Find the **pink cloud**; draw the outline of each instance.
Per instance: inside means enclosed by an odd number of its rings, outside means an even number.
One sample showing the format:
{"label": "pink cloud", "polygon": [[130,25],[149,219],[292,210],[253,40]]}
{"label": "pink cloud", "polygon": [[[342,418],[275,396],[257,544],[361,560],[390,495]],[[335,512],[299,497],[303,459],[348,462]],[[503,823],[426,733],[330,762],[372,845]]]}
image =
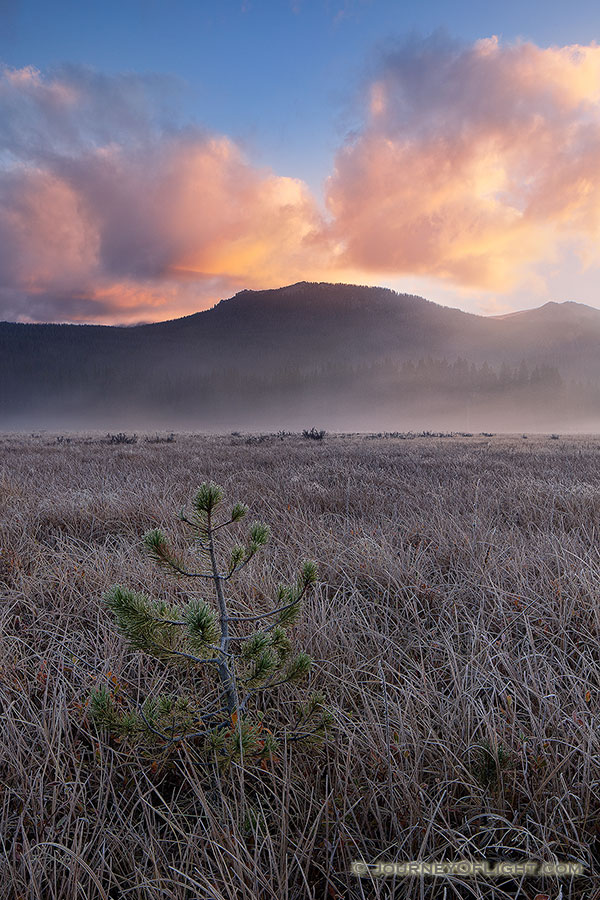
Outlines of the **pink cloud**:
{"label": "pink cloud", "polygon": [[389,53],[369,88],[364,126],[338,151],[334,171],[327,183],[327,204],[333,220],[333,234],[344,248],[343,260],[367,271],[436,276],[459,284],[506,291],[514,287],[536,263],[557,258],[565,241],[577,245],[581,254],[596,255],[600,221],[600,47],[594,45],[542,49],[528,42],[503,46],[494,37],[464,48],[436,35],[429,40],[405,45]]}
{"label": "pink cloud", "polygon": [[304,277],[309,259],[313,271],[328,264],[321,215],[303,182],[252,166],[233,142],[222,136],[158,125],[138,104],[146,86],[136,82],[123,85],[73,70],[49,82],[33,69],[4,71],[0,84],[0,110],[4,107],[8,125],[0,144],[9,161],[0,172],[0,315],[16,319],[56,318],[62,296],[70,318],[90,320],[135,321],[145,317],[155,319],[192,312],[242,288],[271,287]]}
{"label": "pink cloud", "polygon": [[556,269],[567,250],[591,267],[600,261],[600,46],[540,48],[530,43],[503,45],[493,37],[465,47],[438,36],[388,49],[366,91],[363,125],[340,147],[326,189],[326,215],[303,182],[253,165],[229,137],[178,125],[175,83],[157,76],[105,76],[84,68],[64,67],[45,77],[33,67],[0,71],[0,319],[126,322],[166,318],[196,311],[241,288],[272,288],[298,280],[375,281],[409,275],[501,294],[538,279],[542,263]]}

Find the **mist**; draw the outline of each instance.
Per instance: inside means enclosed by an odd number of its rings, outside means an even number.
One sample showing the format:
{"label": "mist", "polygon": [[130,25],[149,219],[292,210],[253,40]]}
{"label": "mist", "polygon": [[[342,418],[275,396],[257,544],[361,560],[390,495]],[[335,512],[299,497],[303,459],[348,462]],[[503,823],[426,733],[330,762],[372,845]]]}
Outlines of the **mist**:
{"label": "mist", "polygon": [[279,290],[245,291],[205,312],[163,323],[132,327],[0,323],[0,429],[13,430],[200,431],[204,432],[301,430],[313,426],[332,431],[578,432],[600,430],[600,312],[578,304],[553,304],[505,318],[475,316],[386,289],[302,282]]}

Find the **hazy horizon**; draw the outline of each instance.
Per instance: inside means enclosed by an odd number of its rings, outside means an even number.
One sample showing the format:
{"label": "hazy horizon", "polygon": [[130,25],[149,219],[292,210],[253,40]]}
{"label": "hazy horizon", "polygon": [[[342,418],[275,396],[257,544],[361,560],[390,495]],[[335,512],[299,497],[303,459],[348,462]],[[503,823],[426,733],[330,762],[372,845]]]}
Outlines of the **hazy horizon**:
{"label": "hazy horizon", "polygon": [[[600,417],[600,45],[600,11],[590,2],[551,17],[534,15],[509,2],[501,13],[442,0],[423,9],[402,9],[392,0],[294,0],[261,8],[252,0],[140,5],[135,0],[77,7],[60,0],[50,12],[42,0],[16,0],[0,12],[0,425],[120,428],[300,429],[318,421],[327,430],[582,430]],[[19,324],[126,326],[71,332],[17,330]]]}
{"label": "hazy horizon", "polygon": [[245,292],[195,316],[134,328],[26,325],[0,322],[0,425],[13,429],[36,427],[109,430],[296,431],[315,425],[330,431],[567,431],[571,433],[600,429],[600,311],[575,304],[548,304],[538,309],[504,317],[480,317],[388,289],[304,282],[278,290]]}

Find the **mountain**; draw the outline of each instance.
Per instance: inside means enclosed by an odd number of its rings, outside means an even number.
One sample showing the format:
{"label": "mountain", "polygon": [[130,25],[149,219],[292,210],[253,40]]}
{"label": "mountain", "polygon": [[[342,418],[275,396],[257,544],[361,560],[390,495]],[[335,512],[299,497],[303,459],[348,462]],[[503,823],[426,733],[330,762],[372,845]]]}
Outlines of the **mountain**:
{"label": "mountain", "polygon": [[551,301],[535,309],[521,311],[503,316],[490,317],[501,324],[501,339],[506,345],[513,346],[514,352],[559,366],[564,373],[583,379],[599,379],[600,372],[600,311],[587,305],[568,301],[561,303]]}
{"label": "mountain", "polygon": [[478,316],[384,288],[303,282],[273,291],[243,291],[205,311],[176,320],[133,327],[0,323],[0,427],[128,427],[255,428],[298,427],[319,416],[325,426],[356,430],[431,423],[477,420],[525,427],[532,414],[557,424],[595,416],[595,387],[600,384],[600,311],[578,303],[548,303],[537,309],[493,317]]}

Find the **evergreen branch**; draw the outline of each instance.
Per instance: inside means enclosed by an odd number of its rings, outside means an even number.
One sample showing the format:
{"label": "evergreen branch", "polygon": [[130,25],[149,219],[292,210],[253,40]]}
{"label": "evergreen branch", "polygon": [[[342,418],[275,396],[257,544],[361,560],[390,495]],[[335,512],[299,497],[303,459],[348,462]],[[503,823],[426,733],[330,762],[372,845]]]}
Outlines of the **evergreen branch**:
{"label": "evergreen branch", "polygon": [[[182,575],[193,578],[215,579],[214,575],[210,573],[193,573],[184,569],[178,564],[174,558],[165,561],[165,563],[171,567],[175,571]],[[218,574],[216,577],[224,580],[225,576]]]}
{"label": "evergreen branch", "polygon": [[213,482],[205,482],[199,487],[194,500],[194,505],[196,509],[201,515],[205,514],[210,517],[211,512],[219,505],[223,497],[223,488]]}
{"label": "evergreen branch", "polygon": [[268,526],[262,522],[256,521],[251,526],[249,532],[249,542],[250,546],[261,546],[267,543],[270,535],[270,530]]}
{"label": "evergreen branch", "polygon": [[[251,640],[255,636],[252,634],[250,635],[236,635],[238,636],[230,635],[230,641],[247,641]],[[264,628],[262,632],[267,633],[279,627],[281,627],[279,622],[274,622]]]}
{"label": "evergreen branch", "polygon": [[256,621],[273,616],[286,611],[299,604],[306,592],[308,586],[306,584],[302,589],[298,596],[289,603],[283,606],[274,609],[268,612],[254,616],[230,616],[230,621],[235,622],[251,622]]}
{"label": "evergreen branch", "polygon": [[301,707],[300,714],[297,719],[291,733],[297,732],[300,728],[307,727],[316,714],[320,713],[321,719],[317,727],[321,728],[325,727],[333,721],[333,717],[325,705],[325,698],[321,692],[314,692],[309,698],[307,703]]}
{"label": "evergreen branch", "polygon": [[196,732],[187,733],[178,737],[174,739],[175,742],[184,740],[186,741],[203,737],[209,738],[214,730],[222,728],[229,724],[228,722],[222,722],[215,726],[213,729]]}
{"label": "evergreen branch", "polygon": [[149,731],[157,736],[168,744],[172,743],[172,738],[170,738],[152,726],[146,717],[141,704],[136,703],[138,713],[144,724]]}
{"label": "evergreen branch", "polygon": [[[262,522],[256,521],[251,526],[249,531],[248,540],[245,550],[245,558],[238,564],[235,563],[235,555],[240,553],[240,548],[236,548],[234,552],[234,561],[229,571],[223,580],[228,580],[244,568],[254,556],[260,547],[267,543],[270,534],[269,527]],[[216,527],[213,532],[217,530]]]}
{"label": "evergreen branch", "polygon": [[242,651],[242,657],[247,660],[250,660],[254,658],[260,653],[264,652],[270,645],[270,638],[264,633],[259,633],[249,636],[248,642],[244,647]]}
{"label": "evergreen branch", "polygon": [[[214,663],[218,665],[220,660],[216,657],[201,658],[189,653],[171,648],[165,647],[157,644],[157,649],[165,654],[184,658],[195,663]],[[216,649],[220,651],[220,648],[214,648]]]}
{"label": "evergreen branch", "polygon": [[230,569],[227,575],[221,576],[222,580],[229,580],[232,576],[240,571],[249,563],[256,553],[257,549],[252,550],[252,552],[249,552],[245,559],[239,564],[234,567],[235,568]]}
{"label": "evergreen branch", "polygon": [[230,519],[213,527],[212,532],[213,534],[220,529],[238,521],[246,515],[248,511],[248,507],[244,504],[240,503],[236,503],[233,508]]}
{"label": "evergreen branch", "polygon": [[147,531],[143,538],[143,542],[149,555],[159,566],[177,569],[178,562],[171,552],[163,533],[157,528]]}
{"label": "evergreen branch", "polygon": [[174,611],[165,604],[153,602],[145,595],[125,589],[117,585],[105,594],[104,600],[115,616],[120,633],[131,643],[134,648],[151,652],[156,645],[156,633],[172,628],[171,620],[165,618],[165,614]]}
{"label": "evergreen branch", "polygon": [[[197,532],[204,533],[204,526],[199,522],[195,522],[187,518],[184,513],[183,508],[180,513],[178,518],[183,522],[188,525]],[[196,539],[198,544],[203,551],[207,552],[207,547],[201,539],[198,536]]]}
{"label": "evergreen branch", "polygon": [[253,688],[248,692],[239,705],[239,710],[243,711],[249,698],[259,691],[273,688],[290,682],[298,679],[308,673],[312,661],[308,655],[301,652],[292,663],[288,669],[287,676],[276,681],[271,681],[259,686]]}
{"label": "evergreen branch", "polygon": [[245,680],[245,684],[252,685],[265,680],[276,668],[278,661],[276,656],[270,646],[256,654],[252,670],[249,675]]}
{"label": "evergreen branch", "polygon": [[289,743],[304,740],[316,734],[323,733],[324,728],[327,727],[323,723],[319,723],[315,728],[310,731],[306,733],[297,733],[295,732],[288,736],[287,733],[285,739],[287,743]]}
{"label": "evergreen branch", "polygon": [[195,573],[187,571],[183,566],[183,563],[171,551],[162,533],[159,529],[153,529],[144,535],[144,543],[149,554],[159,566],[170,569],[186,577],[211,579],[215,576],[211,573]]}
{"label": "evergreen branch", "polygon": [[189,639],[193,647],[197,649],[207,647],[211,647],[215,650],[214,646],[220,637],[215,615],[209,605],[204,600],[193,600],[188,605],[185,611],[184,616],[189,633]]}
{"label": "evergreen branch", "polygon": [[[127,720],[133,718],[117,711],[111,694],[104,686],[92,693],[90,700],[92,717],[110,731],[128,733]],[[196,732],[184,731],[179,735],[174,735],[175,719],[171,722],[171,735],[159,730],[149,719],[143,705],[133,698],[128,692],[121,689],[123,694],[136,709],[139,717],[146,729],[168,745],[194,738],[211,735],[215,728],[223,728],[230,724],[229,719],[224,719],[209,731],[200,731]],[[204,722],[227,715],[227,710],[223,706],[213,712],[192,716],[196,722]],[[165,698],[151,699],[147,697],[146,704],[151,706],[155,715],[160,713],[161,705],[168,710],[170,705]]]}
{"label": "evergreen branch", "polygon": [[198,717],[198,721],[203,721],[201,722],[207,721],[212,718],[215,718],[219,716],[227,714],[227,710],[225,707],[221,707],[220,709],[214,712],[202,715]]}
{"label": "evergreen branch", "polygon": [[222,576],[222,580],[227,581],[229,580],[246,566],[251,560],[252,556],[246,558],[244,562],[236,566],[228,571],[228,573]]}
{"label": "evergreen branch", "polygon": [[231,518],[223,522],[218,525],[211,527],[211,534],[215,533],[219,530],[223,528],[228,526],[238,520]]}
{"label": "evergreen branch", "polygon": [[[194,738],[202,737],[211,735],[211,730],[206,730],[201,732],[189,733],[188,732],[175,736],[169,736],[159,731],[150,724],[147,719],[140,704],[137,704],[138,712],[147,729],[163,740],[168,746],[176,743]],[[222,727],[222,725],[218,725],[217,727]]]}

